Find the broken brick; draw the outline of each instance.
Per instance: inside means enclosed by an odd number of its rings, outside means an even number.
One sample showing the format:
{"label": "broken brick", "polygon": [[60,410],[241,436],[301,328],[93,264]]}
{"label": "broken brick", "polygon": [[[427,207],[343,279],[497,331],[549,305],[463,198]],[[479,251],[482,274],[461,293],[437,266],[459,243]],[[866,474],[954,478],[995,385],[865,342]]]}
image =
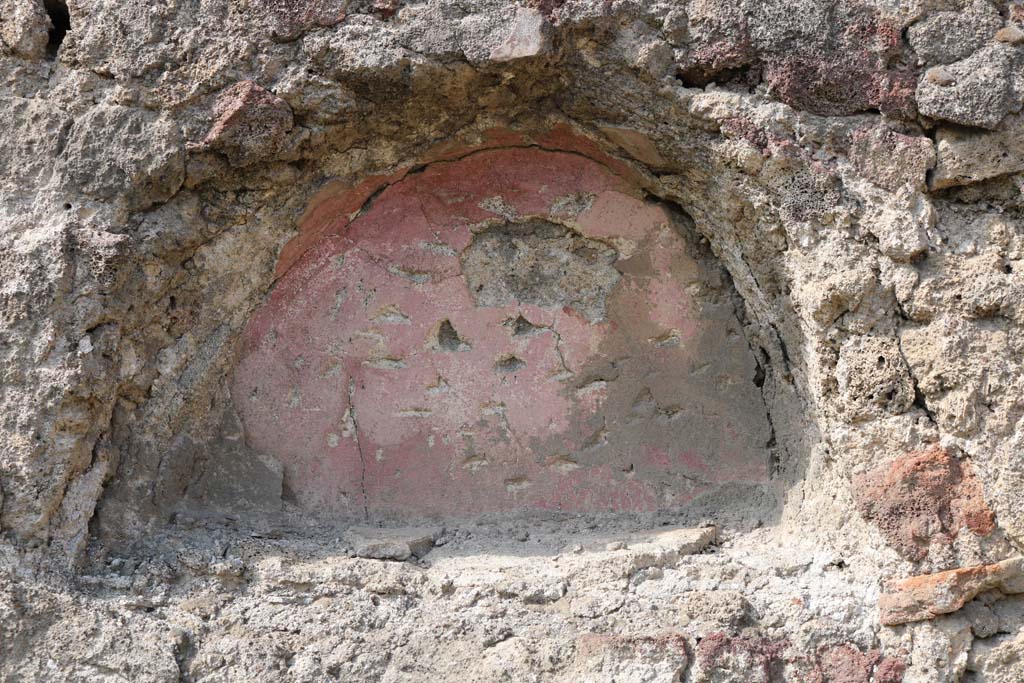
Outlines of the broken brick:
{"label": "broken brick", "polygon": [[933,574],[921,575],[890,582],[878,600],[882,624],[889,626],[930,619],[957,611],[981,592],[995,589],[1007,593],[1024,593],[1024,558],[1017,557],[997,563],[950,570]]}
{"label": "broken brick", "polygon": [[951,543],[961,529],[966,528],[979,535],[987,535],[995,529],[994,516],[984,501],[980,484],[969,468],[938,445],[925,450],[908,454],[853,479],[853,490],[858,510],[865,519],[877,525],[890,545],[907,559],[922,560],[927,556],[929,543]]}

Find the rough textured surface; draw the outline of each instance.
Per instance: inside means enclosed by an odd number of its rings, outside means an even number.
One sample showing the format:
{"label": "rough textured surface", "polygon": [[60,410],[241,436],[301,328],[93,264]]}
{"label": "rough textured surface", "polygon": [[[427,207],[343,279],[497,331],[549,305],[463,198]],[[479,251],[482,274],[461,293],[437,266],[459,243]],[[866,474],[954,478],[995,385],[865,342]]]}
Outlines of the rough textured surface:
{"label": "rough textured surface", "polygon": [[931,185],[936,189],[965,185],[1019,172],[1024,169],[1024,149],[1021,144],[1024,133],[1024,117],[1018,116],[1008,117],[995,132],[987,132],[939,127],[936,136],[936,152],[937,160]]}
{"label": "rough textured surface", "polygon": [[232,166],[247,166],[277,155],[294,122],[291,109],[286,102],[251,81],[241,81],[221,92],[212,112],[218,117],[201,143],[194,146],[194,150],[213,150],[223,153]]}
{"label": "rough textured surface", "polygon": [[962,125],[994,129],[1007,114],[1021,110],[1023,81],[1021,77],[1019,49],[1004,43],[997,42],[985,46],[962,60],[930,71],[918,86],[917,100],[921,115]]}
{"label": "rough textured surface", "polygon": [[[0,0],[0,405],[0,679],[19,681],[216,681],[599,680],[940,682],[1017,680],[1024,599],[1005,571],[1024,553],[1024,336],[1024,184],[1017,145],[1024,91],[1024,6],[1008,0],[530,0],[167,0],[163,2]],[[345,237],[402,187],[484,153],[533,155],[543,152],[601,166],[639,202],[666,212],[686,233],[647,253],[653,282],[678,258],[706,268],[680,296],[638,291],[630,316],[682,316],[678,301],[717,300],[731,334],[704,355],[745,358],[742,370],[685,405],[705,414],[714,395],[745,396],[751,414],[735,434],[693,427],[721,450],[755,432],[762,459],[756,486],[720,478],[706,496],[629,511],[572,513],[507,506],[500,513],[383,520],[359,508],[317,510],[289,485],[288,458],[256,448],[232,383],[247,352],[246,330],[324,245]],[[593,237],[565,217],[587,207],[588,171],[530,217],[580,233],[545,238],[549,254]],[[614,318],[625,272],[575,300],[594,317]],[[432,339],[457,358],[480,345],[446,312]],[[525,219],[507,197],[476,208],[497,236]],[[891,579],[919,589],[886,591],[920,621],[881,624],[880,586]],[[465,177],[493,187],[485,199],[528,180],[543,197],[544,174],[484,176],[489,166]],[[652,363],[647,383],[669,382],[692,366]],[[653,388],[636,424],[655,424],[665,403]],[[416,245],[394,238],[382,267],[401,262]],[[393,226],[434,210],[411,199]],[[578,279],[543,278],[560,297]],[[542,301],[533,318],[571,315]],[[670,458],[661,473],[686,479]]]}
{"label": "rough textured surface", "polygon": [[889,542],[901,555],[916,560],[925,559],[930,543],[950,544],[962,528],[983,536],[990,534],[995,528],[993,514],[983,501],[980,484],[967,465],[962,464],[939,446],[925,451],[908,454],[854,479],[853,489],[861,516],[879,526]]}

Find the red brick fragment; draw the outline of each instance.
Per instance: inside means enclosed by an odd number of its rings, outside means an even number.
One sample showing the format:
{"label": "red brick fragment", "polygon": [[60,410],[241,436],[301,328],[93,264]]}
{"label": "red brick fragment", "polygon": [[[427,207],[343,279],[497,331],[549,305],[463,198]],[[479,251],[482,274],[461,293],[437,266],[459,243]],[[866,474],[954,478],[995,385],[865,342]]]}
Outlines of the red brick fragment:
{"label": "red brick fragment", "polygon": [[864,518],[878,526],[890,545],[907,559],[922,560],[927,556],[930,542],[951,543],[961,529],[966,528],[979,535],[987,535],[995,529],[994,515],[984,502],[980,483],[968,468],[942,447],[934,446],[924,451],[910,453],[854,479],[853,490],[858,509]]}
{"label": "red brick fragment", "polygon": [[696,649],[694,667],[698,680],[803,681],[817,683],[898,683],[902,681],[905,665],[900,659],[884,656],[877,649],[863,651],[849,642],[823,646],[813,653],[806,654],[791,645],[788,641],[750,635],[730,637],[723,633],[713,633],[701,640]]}
{"label": "red brick fragment", "polygon": [[997,563],[957,569],[932,574],[916,576],[890,582],[878,600],[882,623],[889,626],[930,619],[940,615],[955,612],[980,593],[997,588],[1007,594],[1024,592],[1024,558],[1019,557]]}
{"label": "red brick fragment", "polygon": [[824,115],[842,116],[875,109],[895,118],[910,119],[916,115],[914,96],[916,89],[916,73],[880,67],[868,57],[855,55],[838,59],[826,59],[815,56],[787,56],[768,60],[765,75],[771,94],[778,99],[794,108]]}

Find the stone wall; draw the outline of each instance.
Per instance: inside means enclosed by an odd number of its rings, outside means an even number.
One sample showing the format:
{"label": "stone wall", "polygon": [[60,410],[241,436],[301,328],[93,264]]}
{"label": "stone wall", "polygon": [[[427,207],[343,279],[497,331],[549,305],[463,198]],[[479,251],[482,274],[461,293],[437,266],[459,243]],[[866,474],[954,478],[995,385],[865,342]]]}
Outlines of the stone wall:
{"label": "stone wall", "polygon": [[[369,0],[71,1],[0,0],[0,386],[0,604],[4,612],[0,676],[14,680],[497,680],[612,680],[1010,681],[1020,679],[1022,491],[1021,206],[1024,9],[1013,1],[916,0],[911,2]],[[479,414],[486,454],[451,445],[435,460],[423,447],[433,432],[456,433]],[[460,397],[435,424],[414,392],[447,387]],[[614,423],[605,455],[583,456],[597,419]],[[649,535],[663,526],[699,527],[698,543]],[[501,258],[513,244],[538,266],[526,276]],[[387,513],[427,529],[378,528]],[[384,298],[338,296],[362,281]],[[325,358],[353,337],[335,376]],[[612,377],[607,366],[626,355],[639,361]],[[562,275],[546,270],[551,253],[569,259]],[[444,384],[426,382],[442,363],[452,364]],[[385,342],[355,334],[396,327]],[[329,424],[300,408],[329,406]]]}

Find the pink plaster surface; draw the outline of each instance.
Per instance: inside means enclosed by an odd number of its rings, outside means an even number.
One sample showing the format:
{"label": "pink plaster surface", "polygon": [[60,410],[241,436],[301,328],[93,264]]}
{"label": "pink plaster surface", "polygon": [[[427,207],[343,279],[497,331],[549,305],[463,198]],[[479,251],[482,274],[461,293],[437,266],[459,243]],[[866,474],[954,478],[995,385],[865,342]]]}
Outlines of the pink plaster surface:
{"label": "pink plaster surface", "polygon": [[[390,174],[367,177],[353,188],[337,182],[330,183],[314,195],[307,210],[299,221],[299,234],[283,247],[275,273],[280,277],[289,270],[307,250],[326,234],[342,230],[348,225],[356,211],[378,190],[403,179],[414,168],[408,165]],[[551,151],[562,151],[583,155],[601,164],[615,175],[636,186],[641,186],[643,179],[630,165],[606,153],[592,140],[578,133],[567,125],[561,124],[540,134],[532,135],[521,132],[498,128],[485,131],[482,140],[471,145],[454,142],[444,142],[427,151],[421,159],[422,163],[457,160],[475,152],[508,148],[539,148]]]}
{"label": "pink plaster surface", "polygon": [[[724,322],[701,312],[687,291],[700,270],[660,206],[642,201],[634,187],[604,166],[577,154],[522,148],[484,151],[393,180],[363,215],[349,221],[355,201],[339,200],[334,223],[322,203],[317,220],[325,226],[283,277],[246,328],[231,391],[250,445],[281,460],[288,488],[299,504],[314,509],[350,513],[468,514],[524,508],[587,511],[651,510],[679,506],[725,482],[765,480],[765,458],[742,424],[745,405],[733,406],[719,389],[706,390],[706,353],[729,353],[716,339],[725,339]],[[573,308],[543,308],[518,302],[492,307],[476,306],[462,274],[460,256],[480,227],[510,218],[541,217],[617,247],[621,277],[607,298],[607,318],[591,323]],[[438,347],[438,328],[447,320],[465,344],[456,351]],[[528,335],[513,335],[513,323],[520,315],[538,328]],[[499,372],[495,363],[513,355],[524,364],[512,372]],[[582,198],[590,208],[566,215],[567,198]],[[710,385],[722,388],[723,379],[711,376]]]}

